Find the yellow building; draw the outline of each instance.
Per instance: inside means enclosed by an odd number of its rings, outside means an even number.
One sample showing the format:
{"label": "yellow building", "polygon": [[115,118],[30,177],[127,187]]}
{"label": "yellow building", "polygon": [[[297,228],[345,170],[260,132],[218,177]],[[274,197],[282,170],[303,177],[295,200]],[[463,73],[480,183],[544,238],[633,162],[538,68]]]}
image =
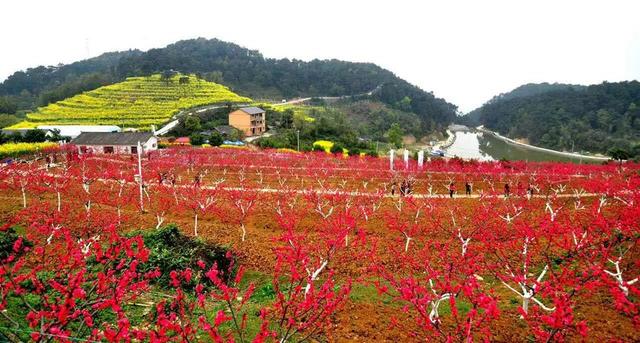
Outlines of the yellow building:
{"label": "yellow building", "polygon": [[245,136],[251,136],[260,135],[266,131],[266,113],[263,109],[256,107],[245,107],[229,113],[229,125],[243,131]]}

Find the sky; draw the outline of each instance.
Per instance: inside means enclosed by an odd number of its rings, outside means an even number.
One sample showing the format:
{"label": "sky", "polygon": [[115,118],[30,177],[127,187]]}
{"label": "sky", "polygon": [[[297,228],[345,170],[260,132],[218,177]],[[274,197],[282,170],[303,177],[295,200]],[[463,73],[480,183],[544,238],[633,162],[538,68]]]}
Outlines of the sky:
{"label": "sky", "polygon": [[134,49],[146,50],[164,46],[178,40],[201,37],[225,40],[259,51],[266,57],[309,60],[334,58],[359,62],[372,62],[390,70],[400,77],[459,106],[460,112],[467,112],[481,105],[496,94],[507,92],[525,83],[554,82],[585,84],[640,79],[640,1],[542,0],[467,1],[373,0],[300,0],[148,1],[144,0],[76,1],[65,0],[49,1],[21,0],[0,2],[0,81],[16,71],[40,65],[66,64],[110,51]]}

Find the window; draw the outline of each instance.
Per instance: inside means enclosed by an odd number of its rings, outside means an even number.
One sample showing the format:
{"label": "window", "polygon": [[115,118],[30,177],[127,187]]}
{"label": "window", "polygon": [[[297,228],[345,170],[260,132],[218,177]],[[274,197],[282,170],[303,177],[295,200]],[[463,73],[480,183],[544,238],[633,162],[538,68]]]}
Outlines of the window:
{"label": "window", "polygon": [[131,154],[137,154],[138,150],[137,152],[137,146],[131,146],[130,149]]}
{"label": "window", "polygon": [[113,154],[114,152],[114,147],[112,146],[106,146],[103,148],[103,152],[106,154]]}

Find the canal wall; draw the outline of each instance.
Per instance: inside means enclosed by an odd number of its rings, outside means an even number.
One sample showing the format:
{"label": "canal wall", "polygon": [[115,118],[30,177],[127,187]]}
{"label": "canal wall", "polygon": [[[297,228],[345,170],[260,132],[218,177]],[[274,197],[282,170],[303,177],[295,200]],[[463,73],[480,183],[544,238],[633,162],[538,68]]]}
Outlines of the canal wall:
{"label": "canal wall", "polygon": [[501,135],[497,133],[490,130],[484,128],[483,126],[480,126],[475,129],[484,133],[489,134],[509,144],[518,146],[522,147],[526,149],[544,152],[567,157],[575,158],[579,158],[587,160],[600,161],[605,161],[610,160],[610,157],[602,156],[596,156],[584,155],[576,153],[565,152],[544,148],[522,143]]}
{"label": "canal wall", "polygon": [[448,148],[455,143],[456,137],[455,132],[449,131],[451,130],[446,130],[448,137],[444,143],[439,146],[440,149],[443,150]]}

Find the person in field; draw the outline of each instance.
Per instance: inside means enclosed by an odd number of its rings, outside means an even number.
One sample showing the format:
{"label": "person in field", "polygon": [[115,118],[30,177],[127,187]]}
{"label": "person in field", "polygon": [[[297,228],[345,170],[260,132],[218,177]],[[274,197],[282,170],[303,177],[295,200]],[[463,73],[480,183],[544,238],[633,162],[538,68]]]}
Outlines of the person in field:
{"label": "person in field", "polygon": [[449,185],[449,190],[450,198],[453,198],[454,196],[455,191],[456,191],[454,182],[451,182]]}
{"label": "person in field", "polygon": [[397,188],[397,183],[394,179],[394,181],[392,181],[391,186],[391,195],[394,196]]}
{"label": "person in field", "polygon": [[533,187],[530,183],[527,188],[527,199],[530,200],[532,198],[534,191]]}
{"label": "person in field", "polygon": [[406,179],[404,179],[401,184],[400,189],[400,194],[401,196],[405,196],[407,192],[407,183]]}
{"label": "person in field", "polygon": [[506,184],[505,182],[504,189],[504,193],[505,197],[509,197],[510,193],[510,186],[508,182]]}
{"label": "person in field", "polygon": [[469,196],[471,195],[472,187],[470,183],[469,182],[465,182],[465,193],[468,197]]}

